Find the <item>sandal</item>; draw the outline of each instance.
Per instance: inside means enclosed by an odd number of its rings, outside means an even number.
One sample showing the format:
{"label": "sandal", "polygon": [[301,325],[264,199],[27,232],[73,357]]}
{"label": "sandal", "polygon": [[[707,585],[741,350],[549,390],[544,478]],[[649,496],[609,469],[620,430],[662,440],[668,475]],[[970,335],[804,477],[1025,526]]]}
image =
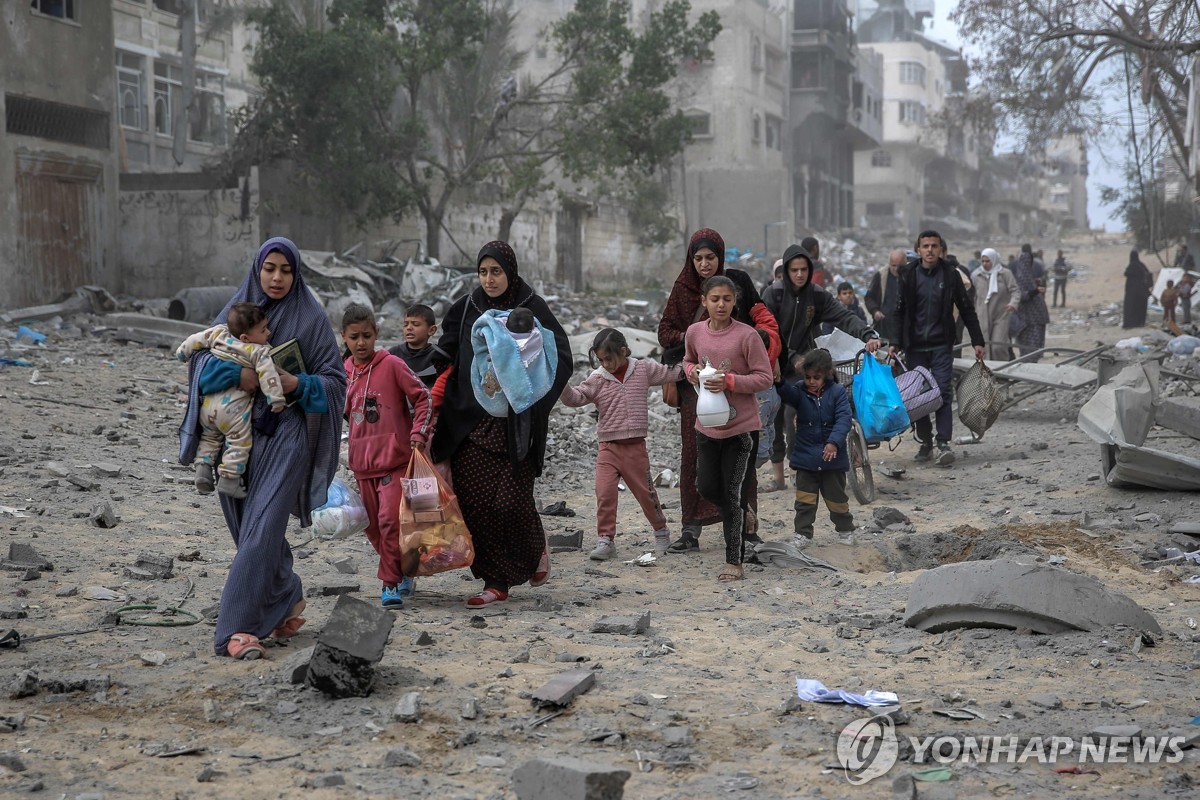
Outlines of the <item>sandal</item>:
{"label": "sandal", "polygon": [[299,615],[304,611],[307,602],[302,598],[291,610],[283,622],[272,631],[272,637],[278,639],[291,637],[296,635],[301,627],[306,623],[306,618]]}
{"label": "sandal", "polygon": [[505,601],[508,599],[508,592],[493,588],[486,588],[477,594],[470,597],[466,600],[466,605],[473,608],[486,606]]}
{"label": "sandal", "polygon": [[253,660],[264,656],[266,651],[257,636],[246,633],[238,633],[231,636],[226,648],[230,657],[241,660]]}
{"label": "sandal", "polygon": [[744,579],[744,568],[740,565],[726,564],[722,569],[718,576],[718,581],[725,582],[739,581]]}
{"label": "sandal", "polygon": [[537,569],[533,574],[529,582],[531,587],[539,587],[545,584],[549,580],[551,569],[548,544],[544,548],[541,555]]}

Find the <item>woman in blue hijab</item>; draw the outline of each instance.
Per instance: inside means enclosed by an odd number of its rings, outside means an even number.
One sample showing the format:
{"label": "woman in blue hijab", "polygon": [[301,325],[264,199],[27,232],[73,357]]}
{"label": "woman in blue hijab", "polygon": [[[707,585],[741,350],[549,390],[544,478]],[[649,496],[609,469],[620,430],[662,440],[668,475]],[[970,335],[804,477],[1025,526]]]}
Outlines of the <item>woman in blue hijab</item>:
{"label": "woman in blue hijab", "polygon": [[[323,308],[305,285],[301,260],[296,246],[286,238],[272,238],[262,245],[244,282],[212,324],[224,323],[233,303],[251,302],[266,310],[273,347],[296,339],[307,372],[295,375],[279,370],[290,406],[274,415],[260,392],[254,401],[254,441],[245,474],[247,494],[243,500],[219,495],[226,523],[237,548],[222,595],[214,642],[216,654],[252,660],[266,653],[259,640],[271,634],[278,638],[294,635],[303,622],[303,590],[285,537],[290,514],[298,517],[303,528],[311,525],[311,511],[323,505],[337,468],[347,380],[336,338]],[[199,439],[198,415],[204,395],[240,384],[246,390],[257,388],[254,373],[203,351],[189,361],[189,406],[180,433],[180,464],[191,464]]]}

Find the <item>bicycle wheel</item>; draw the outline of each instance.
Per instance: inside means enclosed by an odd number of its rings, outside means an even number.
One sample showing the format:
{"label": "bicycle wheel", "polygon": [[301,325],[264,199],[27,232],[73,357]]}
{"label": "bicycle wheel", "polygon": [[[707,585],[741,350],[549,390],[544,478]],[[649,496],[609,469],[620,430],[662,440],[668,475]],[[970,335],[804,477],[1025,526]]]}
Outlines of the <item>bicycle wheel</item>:
{"label": "bicycle wheel", "polygon": [[850,432],[847,438],[848,453],[851,464],[851,469],[848,475],[850,486],[857,500],[862,504],[869,504],[875,499],[875,490],[872,471],[869,461],[867,445],[858,422],[854,421]]}

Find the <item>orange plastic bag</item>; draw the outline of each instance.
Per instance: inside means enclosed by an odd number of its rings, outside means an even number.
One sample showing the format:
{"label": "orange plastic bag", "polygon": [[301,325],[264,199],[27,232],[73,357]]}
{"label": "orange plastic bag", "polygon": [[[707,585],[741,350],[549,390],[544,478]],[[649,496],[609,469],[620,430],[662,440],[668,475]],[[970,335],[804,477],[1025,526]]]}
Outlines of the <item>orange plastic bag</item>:
{"label": "orange plastic bag", "polygon": [[422,451],[414,451],[403,484],[404,491],[399,508],[401,565],[405,576],[412,577],[429,575],[470,566],[474,558],[473,543],[454,493],[427,456]]}

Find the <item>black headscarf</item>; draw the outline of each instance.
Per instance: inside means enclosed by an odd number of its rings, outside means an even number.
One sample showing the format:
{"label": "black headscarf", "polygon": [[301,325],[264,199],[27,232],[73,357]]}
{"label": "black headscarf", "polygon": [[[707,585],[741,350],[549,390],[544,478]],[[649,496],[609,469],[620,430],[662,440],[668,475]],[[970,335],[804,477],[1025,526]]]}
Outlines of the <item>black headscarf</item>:
{"label": "black headscarf", "polygon": [[505,292],[497,298],[490,297],[481,286],[475,290],[476,304],[483,308],[506,310],[514,308],[522,296],[523,282],[519,274],[518,263],[514,252],[508,243],[500,240],[494,240],[484,245],[480,250],[477,257],[477,269],[485,257],[492,257],[499,263],[508,280],[508,286]]}

